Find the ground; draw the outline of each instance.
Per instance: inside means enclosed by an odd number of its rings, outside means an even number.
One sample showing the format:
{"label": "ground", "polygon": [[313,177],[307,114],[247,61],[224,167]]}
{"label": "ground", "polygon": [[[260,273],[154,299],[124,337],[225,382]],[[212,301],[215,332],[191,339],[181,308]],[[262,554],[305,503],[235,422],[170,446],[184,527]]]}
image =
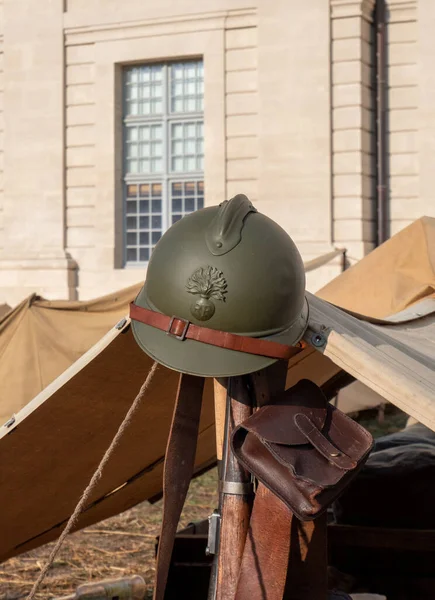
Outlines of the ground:
{"label": "ground", "polygon": [[[160,528],[162,503],[160,501],[153,505],[145,502],[124,513],[69,536],[60,551],[45,581],[35,598],[39,600],[45,600],[57,598],[73,593],[76,587],[83,582],[140,574],[145,578],[151,599],[154,571],[155,540]],[[0,565],[0,600],[20,600],[26,597],[51,551],[53,544],[52,543],[12,559]],[[217,476],[216,469],[212,469],[192,482],[183,513],[180,526],[206,518],[217,505]],[[406,415],[389,406],[384,418],[379,421],[379,415],[370,410],[357,419],[376,436],[395,431],[403,427],[406,421]]]}

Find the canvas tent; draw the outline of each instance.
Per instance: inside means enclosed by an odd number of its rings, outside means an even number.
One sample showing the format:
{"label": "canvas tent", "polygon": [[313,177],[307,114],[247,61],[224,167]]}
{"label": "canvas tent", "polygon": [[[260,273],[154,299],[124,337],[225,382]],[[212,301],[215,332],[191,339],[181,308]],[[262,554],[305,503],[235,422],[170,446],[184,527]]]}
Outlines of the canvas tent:
{"label": "canvas tent", "polygon": [[[134,298],[135,289],[131,287],[115,310],[107,297],[79,312],[77,324],[73,323],[73,311],[64,303],[52,303],[52,313],[47,305],[39,307],[35,300],[36,316],[27,316],[22,306],[1,323],[0,347],[2,376],[8,373],[6,362],[11,366],[10,391],[25,371],[29,379],[37,375],[40,387],[56,372],[50,364],[50,344],[59,349],[64,364],[80,351],[78,327],[91,339],[99,337],[98,323],[120,322],[11,419],[0,430],[0,528],[0,561],[54,539],[58,536],[149,370],[152,362],[135,344],[122,303]],[[309,295],[310,315],[306,349],[289,362],[287,387],[303,377],[309,377],[321,385],[331,382],[344,370],[430,427],[435,429],[435,302],[433,298],[435,287],[435,220],[424,218],[410,226],[321,291],[318,298]],[[77,526],[83,527],[122,511],[160,492],[164,452],[178,378],[178,374],[160,366],[138,413],[107,468]],[[212,386],[209,380],[205,390],[196,463],[197,471],[212,463],[215,457],[215,441]],[[34,346],[30,344],[38,326],[48,342],[39,349],[38,360],[33,359]],[[330,300],[371,319],[356,317],[324,301],[320,297]],[[21,371],[12,363],[18,356],[13,348],[27,360],[27,368]],[[5,344],[1,340],[15,322],[16,332]],[[381,320],[391,309],[397,313],[393,320]],[[21,333],[17,316],[29,320]],[[20,401],[25,402],[26,387],[21,385]],[[353,291],[357,291],[355,305],[349,305]],[[107,302],[107,311],[95,309],[101,303]],[[8,397],[6,386],[1,394],[1,403]],[[67,352],[62,346],[68,339],[72,349]],[[16,411],[11,402],[9,414]],[[344,293],[340,298],[341,279]]]}
{"label": "canvas tent", "polygon": [[96,343],[122,318],[128,313],[128,305],[136,296],[141,286],[138,284],[112,294],[93,300],[84,302],[75,301],[49,301],[33,295],[23,301],[13,310],[0,317],[0,423],[6,421],[12,414],[17,412]]}

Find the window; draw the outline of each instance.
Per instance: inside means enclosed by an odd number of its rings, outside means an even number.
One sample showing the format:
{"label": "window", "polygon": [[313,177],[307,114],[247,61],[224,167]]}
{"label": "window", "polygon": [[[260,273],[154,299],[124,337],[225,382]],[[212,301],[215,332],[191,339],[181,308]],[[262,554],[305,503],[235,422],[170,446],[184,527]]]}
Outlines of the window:
{"label": "window", "polygon": [[145,264],[149,259],[153,248],[167,228],[187,214],[204,206],[203,162],[204,158],[203,127],[203,67],[202,60],[176,63],[132,66],[124,69],[124,154],[125,224],[125,265]]}

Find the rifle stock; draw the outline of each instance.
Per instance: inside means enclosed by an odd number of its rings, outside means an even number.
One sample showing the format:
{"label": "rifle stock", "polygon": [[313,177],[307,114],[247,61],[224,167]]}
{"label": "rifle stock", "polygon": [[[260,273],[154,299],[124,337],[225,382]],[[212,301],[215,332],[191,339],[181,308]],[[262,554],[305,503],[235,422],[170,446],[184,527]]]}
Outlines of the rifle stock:
{"label": "rifle stock", "polygon": [[[230,442],[231,434],[235,427],[251,415],[252,411],[252,400],[248,389],[249,381],[248,377],[233,377],[226,380],[225,397],[226,403],[224,433],[220,438],[217,430],[217,440],[223,439],[222,462],[220,466],[220,491],[219,498],[220,532],[217,556],[216,554],[212,573],[209,600],[229,600],[234,597],[248,528],[253,498],[250,474],[238,464],[231,450]],[[222,388],[217,395],[215,385],[215,411],[217,402],[222,409]],[[222,418],[216,423],[223,423]]]}

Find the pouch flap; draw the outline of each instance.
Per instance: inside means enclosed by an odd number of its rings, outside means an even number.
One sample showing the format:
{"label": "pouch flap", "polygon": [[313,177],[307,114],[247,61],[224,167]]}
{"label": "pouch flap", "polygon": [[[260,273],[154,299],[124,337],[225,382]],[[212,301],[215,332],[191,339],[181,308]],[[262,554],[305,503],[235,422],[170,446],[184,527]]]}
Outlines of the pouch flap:
{"label": "pouch flap", "polygon": [[295,422],[297,426],[304,435],[319,452],[332,464],[344,470],[348,470],[356,468],[357,462],[345,454],[331,443],[319,430],[311,420],[304,413],[298,413],[295,417]]}
{"label": "pouch flap", "polygon": [[325,426],[328,410],[328,401],[318,386],[309,380],[301,380],[298,384],[273,399],[273,403],[262,407],[239,426],[272,443],[287,445],[296,445],[309,443],[306,436],[297,425],[295,421],[295,415],[302,413],[321,431]]}

